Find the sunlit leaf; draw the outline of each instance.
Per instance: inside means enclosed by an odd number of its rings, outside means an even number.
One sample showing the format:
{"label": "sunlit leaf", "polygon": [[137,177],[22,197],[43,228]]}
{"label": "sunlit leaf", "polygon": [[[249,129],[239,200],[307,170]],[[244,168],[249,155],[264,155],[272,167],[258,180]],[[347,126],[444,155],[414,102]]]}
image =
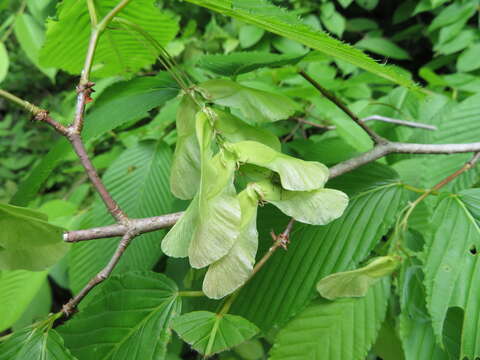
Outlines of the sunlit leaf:
{"label": "sunlit leaf", "polygon": [[201,354],[208,356],[225,350],[240,344],[254,336],[258,331],[257,327],[242,317],[228,314],[223,315],[204,311],[195,311],[183,315],[173,320],[172,326],[179,336]]}
{"label": "sunlit leaf", "polygon": [[[47,24],[47,31],[45,44],[40,53],[40,62],[42,66],[60,68],[72,74],[79,74],[82,68],[89,40],[91,26],[87,7],[85,3],[73,0],[66,0],[58,5],[56,19],[50,19]],[[115,23],[111,23],[99,39],[94,59],[93,70],[93,76],[104,77],[124,73],[134,73],[140,69],[155,62],[159,51],[147,41],[138,33]],[[130,22],[141,28],[159,43],[165,45],[174,38],[178,30],[177,20],[154,5],[154,1],[150,0],[130,1],[117,15],[117,17]],[[99,20],[118,4],[118,0],[103,0],[94,2]]]}
{"label": "sunlit leaf", "polygon": [[169,328],[171,320],[180,313],[181,305],[176,284],[164,275],[152,272],[131,272],[120,276],[113,276],[102,285],[101,291],[96,294],[96,298],[76,316],[58,329],[59,333],[65,338],[65,342],[74,355],[83,360],[123,360],[132,359],[155,360],[164,358],[171,333]]}
{"label": "sunlit leaf", "polygon": [[271,352],[270,360],[298,359],[321,360],[364,360],[374,342],[381,325],[385,317],[390,293],[390,284],[388,280],[384,279],[370,289],[365,297],[352,299],[343,299],[332,302],[323,299],[315,301],[297,316],[280,331],[276,337]]}
{"label": "sunlit leaf", "polygon": [[404,86],[411,88],[416,88],[415,84],[409,79],[405,77],[391,67],[383,66],[369,57],[359,50],[331,37],[324,32],[312,28],[300,21],[295,14],[278,7],[265,0],[187,0],[188,2],[199,5],[220,13],[234,18],[249,24],[255,25],[268,31],[276,34],[299,42],[309,47],[320,51],[337,59],[343,60],[361,68]]}
{"label": "sunlit leaf", "polygon": [[425,283],[427,291],[427,307],[431,315],[433,328],[438,342],[443,343],[442,334],[448,309],[456,306],[464,309],[465,313],[463,322],[460,359],[480,357],[480,331],[477,320],[479,303],[478,299],[471,295],[480,292],[480,259],[475,250],[480,248],[480,230],[479,226],[480,212],[480,194],[478,189],[464,190],[458,195],[452,195],[444,198],[437,207],[433,216],[431,232],[427,234],[424,259]]}

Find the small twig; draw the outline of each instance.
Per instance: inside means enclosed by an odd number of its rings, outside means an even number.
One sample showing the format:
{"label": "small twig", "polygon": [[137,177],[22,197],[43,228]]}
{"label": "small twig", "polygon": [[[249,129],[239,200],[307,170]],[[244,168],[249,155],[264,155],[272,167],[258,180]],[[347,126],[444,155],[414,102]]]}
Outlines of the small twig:
{"label": "small twig", "polygon": [[[373,115],[368,117],[360,119],[361,122],[374,121],[379,121],[415,128],[419,128],[434,131],[439,129],[435,126],[422,123],[418,122],[408,121],[399,119],[391,118],[379,115]],[[319,124],[306,120],[302,118],[293,118],[291,119],[320,129],[327,130],[335,130],[337,126],[331,125],[325,125]]]}
{"label": "small twig", "polygon": [[417,205],[430,195],[438,192],[439,190],[452,181],[463,173],[471,169],[480,159],[480,152],[476,152],[470,160],[465,163],[462,167],[439,182],[432,188],[426,191],[422,194],[405,209],[405,213],[402,218],[399,222],[399,226],[396,229],[393,238],[394,239],[390,245],[390,249],[397,249],[402,250],[403,248],[400,244],[401,238],[398,231],[406,231],[408,228],[408,221],[410,217]]}
{"label": "small twig", "polygon": [[295,218],[291,218],[284,231],[277,236],[272,230],[271,235],[274,243],[265,254],[257,263],[253,269],[249,279],[253,277],[264,265],[278,248],[281,247],[287,250],[287,247],[290,241],[289,237],[292,229],[295,222]]}
{"label": "small twig", "polygon": [[457,153],[480,152],[480,142],[459,144],[422,144],[410,143],[388,142],[384,144],[379,144],[372,149],[358,156],[340,163],[330,168],[330,179],[336,177],[353,170],[361,166],[374,161],[389,154],[396,153],[421,154],[452,154]]}
{"label": "small twig", "polygon": [[348,108],[343,102],[330,92],[319,84],[319,83],[302,70],[298,73],[318,90],[321,94],[337,106],[365,131],[368,134],[375,144],[381,144],[387,141],[381,137],[366,125],[351,111]]}
{"label": "small twig", "polygon": [[[121,236],[127,232],[128,226],[121,224],[112,225],[81,230],[72,231],[64,233],[64,241],[72,243],[83,241]],[[175,213],[152,217],[136,219],[129,219],[129,224],[137,230],[139,234],[141,234],[170,227],[174,225],[184,213],[182,212]]]}
{"label": "small twig", "polygon": [[78,304],[93,288],[105,280],[110,275],[130,243],[134,238],[136,236],[136,232],[132,231],[127,231],[123,236],[119,243],[115,252],[107,265],[96,276],[92,278],[84,288],[73,298],[67,303],[63,306],[62,311],[67,317],[71,315]]}
{"label": "small twig", "polygon": [[383,121],[381,122],[391,123],[399,125],[404,126],[415,128],[419,128],[434,131],[438,130],[439,129],[435,126],[422,123],[403,120],[392,118],[387,117],[379,115],[374,115],[364,118],[361,119],[362,122],[373,121]]}
{"label": "small twig", "polygon": [[112,197],[101,180],[89,157],[79,134],[74,133],[68,135],[68,138],[88,176],[92,184],[99,194],[105,205],[111,214],[118,222],[123,224],[127,223],[128,219],[127,215],[123,211]]}

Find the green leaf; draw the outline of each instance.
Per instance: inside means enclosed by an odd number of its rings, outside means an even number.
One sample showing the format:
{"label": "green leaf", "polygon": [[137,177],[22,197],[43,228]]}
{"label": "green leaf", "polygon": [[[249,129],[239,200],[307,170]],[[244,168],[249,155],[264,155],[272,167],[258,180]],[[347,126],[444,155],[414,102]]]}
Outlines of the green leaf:
{"label": "green leaf", "polygon": [[0,331],[6,330],[16,322],[27,308],[30,303],[35,296],[46,279],[48,273],[47,271],[37,272],[33,272],[21,270],[16,270],[12,271],[0,271]]}
{"label": "green leaf", "polygon": [[384,279],[370,289],[365,297],[354,299],[344,299],[331,302],[324,300],[316,300],[289,323],[278,333],[271,351],[271,360],[295,359],[328,360],[364,360],[375,339],[385,317],[390,293],[390,282]]}
{"label": "green leaf", "polygon": [[[139,143],[122,153],[118,158],[107,170],[102,178],[111,195],[128,215],[134,218],[148,217],[173,212],[173,198],[170,193],[168,183],[171,160],[171,151],[164,142],[145,141]],[[105,240],[83,242],[75,244],[70,255],[70,266],[69,273],[73,292],[77,292],[101,269],[106,265],[117,246],[118,239],[103,239]],[[140,235],[133,241],[115,269],[115,274],[133,270],[146,270],[151,268],[159,259],[161,255],[160,242],[164,233],[160,231]],[[87,228],[111,224],[114,220],[106,210],[102,201],[97,197],[92,208],[82,223],[80,228]]]}
{"label": "green leaf", "polygon": [[70,143],[65,138],[61,138],[54,143],[49,151],[43,156],[35,167],[31,171],[27,177],[20,183],[16,192],[10,201],[13,205],[22,206],[27,206],[36,197],[38,192],[51,173],[62,161],[65,157],[73,152]]}
{"label": "green leaf", "polygon": [[[73,0],[65,0],[57,8],[57,20],[50,19],[47,23],[46,41],[40,53],[40,62],[42,66],[60,68],[72,74],[79,74],[82,68],[89,40],[91,26],[87,7],[84,3]],[[105,77],[122,73],[134,73],[141,69],[154,63],[160,51],[144,39],[140,34],[112,21],[101,35],[97,46],[91,75],[98,77]],[[167,13],[161,11],[154,4],[153,0],[140,0],[128,3],[116,17],[134,24],[140,28],[159,43],[165,45],[174,38],[178,30],[177,20]],[[103,18],[111,9],[118,4],[118,0],[104,0],[94,2],[99,19]]]}
{"label": "green leaf", "polygon": [[190,96],[184,95],[182,99],[176,115],[177,137],[170,178],[170,188],[173,194],[178,198],[186,200],[194,197],[198,190],[200,182],[200,176],[201,172],[200,165],[201,160],[200,149],[195,130],[195,116],[198,111],[198,107]]}
{"label": "green leaf", "polygon": [[295,113],[296,108],[296,104],[289,98],[283,95],[275,93],[270,93],[265,91],[247,87],[232,81],[224,79],[218,79],[216,80],[210,80],[199,85],[197,87],[207,100],[219,105],[235,108],[240,110],[240,111],[247,121],[254,123],[260,123],[271,122],[286,119]]}
{"label": "green leaf", "polygon": [[0,83],[4,80],[7,75],[9,66],[9,58],[7,50],[5,46],[1,41],[0,44]]}
{"label": "green leaf", "polygon": [[16,333],[3,342],[0,342],[0,360],[75,360],[76,358],[72,356],[69,350],[64,346],[63,339],[56,331],[51,329],[46,331],[36,328],[27,328]]}
{"label": "green leaf", "polygon": [[254,336],[259,331],[256,326],[240,316],[225,314],[217,314],[205,311],[195,311],[183,315],[175,319],[172,324],[173,328],[181,338],[201,354],[207,356],[220,352],[240,344]]}
{"label": "green leaf", "polygon": [[[242,290],[237,300],[232,307],[232,312],[243,316],[255,322],[262,330],[267,331],[274,326],[280,327],[295,314],[302,310],[317,293],[315,287],[318,281],[329,274],[354,268],[367,257],[382,237],[394,223],[398,212],[403,205],[403,190],[397,183],[388,183],[359,193],[354,196],[342,217],[325,226],[303,226],[295,225],[291,236],[288,252],[275,252],[268,262],[259,272]],[[267,224],[266,234],[272,227]],[[259,221],[259,233],[263,223]]]}
{"label": "green leaf", "polygon": [[163,359],[166,353],[167,344],[170,338],[170,325],[171,319],[178,315],[181,309],[181,302],[178,296],[178,289],[175,283],[164,275],[152,272],[132,272],[119,276],[114,276],[105,281],[100,292],[96,294],[96,298],[91,303],[72,319],[58,329],[64,338],[66,344],[75,356],[83,360],[107,360],[140,359],[144,360]]}
{"label": "green leaf", "polygon": [[95,102],[95,105],[90,113],[86,117],[84,131],[82,133],[84,140],[94,139],[111,130],[129,121],[142,119],[149,116],[149,111],[155,108],[163,105],[178,94],[179,88],[167,72],[162,72],[154,77],[138,77],[131,80],[116,83],[107,88]]}
{"label": "green leaf", "polygon": [[451,195],[443,199],[436,208],[431,225],[431,232],[427,234],[424,258],[425,284],[427,291],[427,306],[432,318],[433,329],[438,341],[442,343],[442,332],[448,308],[456,306],[463,308],[465,312],[462,331],[461,358],[474,358],[480,356],[480,331],[477,320],[479,303],[477,298],[470,295],[480,292],[479,283],[480,265],[479,257],[469,251],[472,247],[476,249],[480,248],[480,230],[478,221],[480,220],[480,193],[478,189],[462,191],[459,195]]}
{"label": "green leaf", "polygon": [[360,6],[366,10],[370,10],[368,11],[375,9],[378,4],[379,0],[355,0],[356,3]]}
{"label": "green leaf", "polygon": [[42,72],[52,80],[55,79],[56,69],[42,67],[39,63],[39,56],[40,50],[44,41],[44,30],[40,24],[31,16],[28,14],[23,13],[16,16],[14,29],[15,35],[22,49],[33,64]]}
{"label": "green leaf", "polygon": [[215,119],[214,126],[218,133],[228,141],[233,143],[246,140],[250,140],[258,142],[268,146],[273,149],[279,151],[281,150],[281,144],[277,137],[270,132],[258,126],[251,125],[234,116],[227,112],[216,109],[212,109]]}
{"label": "green leaf", "polygon": [[252,46],[259,42],[263,36],[265,32],[264,30],[255,26],[249,25],[245,25],[240,28],[239,33],[239,38],[240,44],[242,48],[247,48]]}
{"label": "green leaf", "polygon": [[69,245],[63,242],[63,229],[47,222],[47,216],[35,210],[4,204],[0,204],[0,227],[2,230],[0,238],[0,269],[5,270],[9,270],[22,269],[36,271],[43,270],[56,263],[69,249]]}
{"label": "green leaf", "polygon": [[293,54],[277,54],[258,52],[236,52],[225,55],[220,54],[208,55],[202,56],[196,65],[220,75],[227,76],[234,76],[256,70],[265,67],[273,68],[297,63],[305,57],[305,55],[300,56]]}
{"label": "green leaf", "polygon": [[399,334],[402,341],[405,356],[405,360],[429,360],[431,359],[446,360],[450,358],[445,351],[443,351],[437,343],[433,330],[431,320],[426,309],[425,296],[425,290],[422,283],[423,275],[416,260],[412,266],[405,267],[401,273],[398,288],[401,306],[401,313],[399,317]]}
{"label": "green leaf", "polygon": [[261,190],[260,192],[263,200],[271,203],[281,210],[285,214],[292,217],[301,222],[314,225],[325,225],[338,218],[342,215],[348,204],[348,197],[341,191],[330,189],[319,189],[308,191],[291,191],[285,190],[266,181],[257,184]]}
{"label": "green leaf", "polygon": [[[93,111],[86,115],[85,126],[82,135],[84,141],[94,139],[129,121],[141,119],[148,116],[148,111],[156,107],[161,106],[167,101],[171,99],[179,92],[176,84],[167,73],[162,73],[153,78],[136,78],[132,80],[118,83],[113,85],[103,92],[96,102]],[[33,200],[44,183],[51,173],[62,161],[66,157],[73,152],[70,145],[66,139],[59,139],[46,155],[42,158],[36,167],[31,172],[26,179],[22,181],[16,193],[11,200],[12,205],[27,206],[29,202]]]}
{"label": "green leaf", "polygon": [[400,263],[400,259],[393,256],[385,256],[375,258],[367,265],[361,268],[354,270],[332,274],[324,278],[318,282],[317,287],[318,292],[325,298],[331,300],[344,297],[362,297],[366,295],[370,287],[376,283],[382,278],[391,274],[397,268]]}
{"label": "green leaf", "polygon": [[457,61],[457,70],[461,72],[469,72],[480,68],[480,63],[479,65],[478,59],[480,55],[480,43],[476,43],[462,52]]}
{"label": "green leaf", "polygon": [[[338,36],[338,37],[342,37],[344,31],[346,26],[346,22],[344,17],[341,14],[334,10],[334,6],[333,3],[324,3],[321,8],[320,16],[322,23],[326,28],[330,32]],[[329,6],[330,4],[333,8],[331,12],[326,12],[323,10],[325,6]]]}
{"label": "green leaf", "polygon": [[355,44],[358,47],[372,52],[381,55],[394,59],[401,60],[405,60],[412,59],[408,53],[393,42],[384,38],[380,38],[366,37],[361,40]]}
{"label": "green leaf", "polygon": [[258,201],[258,197],[251,188],[247,188],[238,195],[241,212],[241,219],[239,235],[235,240],[234,244],[227,254],[217,261],[210,265],[204,279],[203,286],[203,292],[210,298],[219,299],[231,293],[244,284],[251,275],[255,261],[255,257],[258,245],[258,235],[256,223]]}
{"label": "green leaf", "polygon": [[356,66],[409,88],[417,88],[413,82],[396,71],[394,68],[381,65],[360,51],[329,36],[325,33],[314,29],[304,24],[293,14],[270,3],[265,0],[186,0],[189,2],[209,9],[259,27],[276,34],[299,42],[307,46],[322,52],[337,59],[343,60]]}
{"label": "green leaf", "polygon": [[242,163],[248,163],[267,168],[278,173],[281,181],[282,187],[287,190],[298,191],[307,191],[322,188],[328,179],[328,168],[323,164],[316,162],[309,162],[294,158],[276,151],[262,144],[252,141],[243,141],[232,144],[228,144],[228,150],[232,151],[237,156],[237,160]]}

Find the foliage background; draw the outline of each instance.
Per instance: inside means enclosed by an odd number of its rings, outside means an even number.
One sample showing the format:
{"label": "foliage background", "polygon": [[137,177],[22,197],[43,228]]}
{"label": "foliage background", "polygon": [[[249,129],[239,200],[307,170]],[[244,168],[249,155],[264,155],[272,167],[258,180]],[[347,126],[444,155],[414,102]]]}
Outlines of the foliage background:
{"label": "foliage background", "polygon": [[[303,22],[367,52],[380,63],[387,63],[422,87],[425,97],[350,64],[314,51],[303,58],[307,48],[297,42],[274,35],[254,26],[184,2],[168,0],[155,3],[171,20],[176,36],[165,48],[197,83],[228,72],[220,55],[254,51],[263,60],[270,54],[284,55],[284,59],[300,59],[280,67],[268,66],[232,76],[244,85],[280,93],[296,100],[298,108],[295,117],[265,126],[281,139],[284,153],[331,166],[371,148],[371,140],[333,105],[319,95],[297,74],[300,67],[342,100],[361,118],[378,115],[436,125],[440,130],[430,132],[377,122],[369,123],[373,129],[390,140],[432,143],[466,142],[478,140],[480,72],[480,36],[477,1],[424,0],[420,1],[352,0],[329,1],[295,0],[273,2],[293,11]],[[276,254],[260,274],[243,291],[231,310],[256,324],[265,335],[217,356],[223,359],[265,359],[274,341],[272,359],[286,359],[285,349],[299,329],[306,332],[305,341],[332,341],[318,346],[331,346],[338,359],[427,359],[432,352],[436,359],[456,358],[467,351],[480,355],[474,339],[478,326],[464,321],[478,302],[474,299],[453,299],[447,304],[435,304],[435,298],[444,296],[433,288],[435,269],[420,271],[420,262],[430,255],[420,251],[440,235],[430,230],[444,225],[447,235],[456,223],[446,226],[442,214],[460,217],[465,205],[474,221],[454,231],[470,241],[470,230],[476,232],[478,195],[472,189],[461,194],[462,203],[451,203],[440,196],[431,197],[415,210],[404,240],[417,255],[394,278],[394,295],[382,302],[382,291],[390,286],[384,282],[375,287],[376,311],[372,321],[354,323],[349,319],[337,320],[353,337],[366,336],[374,346],[345,355],[329,334],[305,326],[321,316],[322,300],[315,300],[315,282],[329,274],[358,267],[371,255],[385,253],[379,238],[388,238],[403,207],[419,195],[410,189],[427,189],[468,161],[468,155],[430,156],[392,155],[333,181],[331,186],[347,192],[352,200],[344,219],[323,227],[297,225],[288,252]],[[176,143],[175,114],[178,104],[174,94],[144,86],[131,74],[98,79],[85,130],[89,150],[109,189],[132,216],[143,217],[183,210],[187,203],[172,197],[167,186],[169,174],[164,165],[169,164]],[[52,222],[72,230],[109,224],[111,220],[91,190],[74,154],[49,128],[33,125],[28,114],[0,99],[0,201],[42,210]],[[76,76],[57,69],[39,56],[48,18],[55,16],[57,0],[6,1],[0,3],[0,42],[6,51],[0,51],[0,86],[49,110],[55,118],[66,124],[74,114]],[[1,329],[5,335],[59,310],[73,293],[77,292],[108,258],[108,243],[75,248],[46,274],[27,278],[33,285],[18,289],[12,299],[23,298],[23,303]],[[118,275],[129,270],[150,270],[169,276],[182,290],[199,287],[203,273],[191,270],[185,261],[170,259],[153,250],[164,233],[142,235],[116,271]],[[288,220],[270,205],[259,210],[260,254],[270,247],[268,231],[281,232]],[[472,170],[448,185],[444,191],[455,193],[478,186],[478,171]],[[196,358],[197,354],[174,335],[167,352],[170,359]],[[217,304],[201,299],[185,299],[182,310],[216,309]],[[136,71],[134,75],[162,77],[162,64],[156,63]],[[0,300],[0,314],[4,315],[16,300]],[[115,114],[115,123],[106,124],[99,121],[107,114]],[[336,306],[359,307],[366,305],[348,300]],[[472,337],[472,344],[461,343],[462,332]],[[68,338],[68,327],[63,334],[68,345],[76,342]],[[475,254],[478,239],[474,236],[471,246]],[[162,164],[163,170],[152,169],[151,163]],[[476,290],[472,278],[464,283]],[[330,132],[320,126],[337,126]],[[465,273],[475,266],[467,262]],[[175,86],[164,79],[166,88]],[[443,338],[444,348],[437,344]]]}

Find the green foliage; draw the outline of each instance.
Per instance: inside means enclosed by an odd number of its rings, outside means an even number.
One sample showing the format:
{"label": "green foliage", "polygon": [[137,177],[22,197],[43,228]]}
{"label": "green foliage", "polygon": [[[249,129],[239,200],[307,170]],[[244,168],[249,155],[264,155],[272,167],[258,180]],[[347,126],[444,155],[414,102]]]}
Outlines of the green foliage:
{"label": "green foliage", "polygon": [[37,271],[43,270],[56,263],[68,250],[69,246],[62,241],[63,228],[48,223],[46,214],[30,209],[4,204],[0,204],[0,223],[3,230],[0,239],[0,268],[3,270],[14,270],[21,269]]}
{"label": "green foliage", "polygon": [[76,358],[72,356],[69,350],[65,348],[63,339],[55,330],[38,328],[26,328],[12,335],[12,337],[0,343],[0,360],[24,360],[28,359],[37,360],[54,360],[58,359],[67,360],[75,360]]}
{"label": "green foliage", "polygon": [[5,78],[7,74],[9,66],[9,59],[7,51],[4,44],[0,42],[0,82],[2,82]]}
{"label": "green foliage", "polygon": [[[84,3],[70,0],[62,1],[57,12],[57,20],[52,19],[47,23],[46,42],[40,53],[40,64],[44,66],[60,68],[73,74],[79,73],[83,66],[83,57],[78,54],[86,54],[90,35],[90,22],[88,10]],[[160,51],[145,39],[134,29],[127,27],[123,22],[109,25],[106,30],[100,37],[96,52],[93,72],[95,76],[102,77],[120,74],[130,74],[154,63]],[[151,0],[133,1],[126,5],[124,10],[116,17],[122,20],[134,24],[143,31],[148,33],[154,40],[163,45],[174,38],[178,30],[177,21],[169,15],[156,8]],[[114,0],[104,0],[95,2],[97,16],[100,20],[111,11],[118,2]],[[71,44],[67,49],[63,44]],[[156,25],[162,23],[161,27]]]}
{"label": "green foliage", "polygon": [[24,312],[30,302],[37,294],[41,286],[46,281],[47,271],[37,272],[33,272],[22,270],[16,270],[12,271],[0,271],[0,292],[2,296],[0,299],[0,312],[3,316],[0,320],[0,331],[4,331],[14,324]]}
{"label": "green foliage", "polygon": [[178,289],[174,282],[164,275],[151,272],[132,272],[110,278],[96,295],[95,299],[77,316],[58,330],[65,340],[65,344],[71,349],[72,353],[80,359],[156,359],[164,357],[170,336],[169,325],[172,318],[177,317],[181,309],[181,302],[177,293]]}
{"label": "green foliage", "polygon": [[258,328],[254,325],[246,320],[238,316],[226,314],[217,314],[205,311],[195,311],[183,315],[173,320],[173,328],[183,340],[188,343],[201,354],[208,356],[235,346],[249,339],[258,332]]}
{"label": "green foliage", "polygon": [[345,359],[360,360],[365,358],[370,347],[373,343],[381,324],[385,317],[389,296],[389,281],[383,280],[371,288],[365,297],[357,299],[345,299],[332,302],[321,300],[315,301],[282,329],[275,338],[275,343],[271,352],[271,359],[276,360],[292,358],[302,359],[309,358],[313,360],[328,359]]}
{"label": "green foliage", "polygon": [[[112,163],[105,173],[103,180],[106,186],[122,208],[134,217],[146,217],[171,212],[173,199],[168,189],[168,179],[171,160],[171,151],[163,142],[149,140],[138,144],[122,153],[118,159]],[[69,263],[70,287],[76,291],[82,288],[90,278],[106,265],[118,242],[112,239],[95,242],[86,242],[75,244],[70,254]],[[163,236],[162,232],[142,234],[129,248],[116,269],[119,274],[133,269],[140,270],[148,270],[156,263],[161,255],[160,242]],[[87,227],[111,224],[112,220],[111,215],[106,211],[103,203],[97,198],[88,214],[81,221],[81,227]]]}
{"label": "green foliage", "polygon": [[275,6],[265,0],[257,1],[251,0],[247,1],[241,0],[209,0],[205,1],[191,0],[187,1],[210,9],[264,29],[271,32],[299,42],[321,52],[347,62],[383,77],[399,84],[413,89],[415,86],[410,80],[401,75],[392,68],[382,66],[361,52],[328,36],[327,34],[313,29],[307,26],[298,20],[295,15],[289,12]]}
{"label": "green foliage", "polygon": [[[86,293],[84,286],[104,277],[99,271],[109,263],[120,239],[93,239],[68,246],[62,243],[62,232],[112,225],[115,221],[92,186],[68,141],[8,101],[0,101],[0,256],[0,298],[0,359],[182,359],[211,356],[224,360],[294,359],[471,360],[480,358],[478,314],[478,262],[480,212],[479,171],[466,163],[472,154],[390,154],[344,174],[342,169],[377,146],[365,130],[336,104],[318,92],[319,84],[381,137],[392,142],[439,144],[478,142],[480,105],[478,0],[428,0],[393,3],[376,0],[187,0],[123,0],[6,0],[0,3],[0,78],[2,88],[48,111],[51,117],[67,127],[78,110],[76,86],[85,61],[90,35],[100,34],[90,75],[84,76],[96,83],[85,110],[85,125],[81,134],[89,157],[110,194],[130,218],[145,218],[183,211],[173,228],[143,233],[133,239],[108,278],[96,285],[78,305],[78,311],[60,319],[62,306],[74,295]],[[103,17],[120,4],[111,20]]]}

